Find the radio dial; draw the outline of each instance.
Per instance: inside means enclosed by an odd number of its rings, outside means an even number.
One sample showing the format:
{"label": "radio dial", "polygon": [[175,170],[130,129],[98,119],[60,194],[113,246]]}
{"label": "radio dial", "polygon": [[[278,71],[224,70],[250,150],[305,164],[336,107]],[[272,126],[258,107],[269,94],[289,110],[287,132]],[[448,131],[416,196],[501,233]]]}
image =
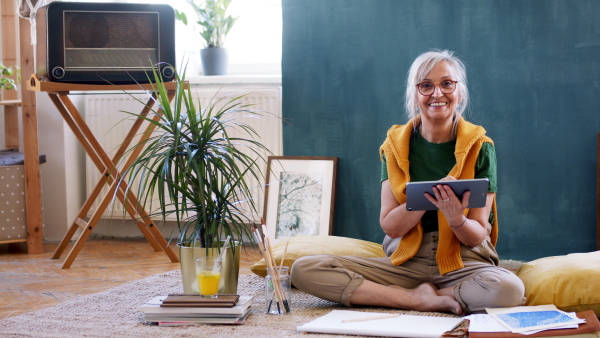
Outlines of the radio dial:
{"label": "radio dial", "polygon": [[164,68],[163,69],[162,71],[163,77],[168,78],[172,78],[174,76],[175,72],[175,71],[172,66],[168,66]]}
{"label": "radio dial", "polygon": [[54,67],[52,70],[52,76],[56,79],[60,79],[64,77],[66,72],[65,71],[62,67]]}

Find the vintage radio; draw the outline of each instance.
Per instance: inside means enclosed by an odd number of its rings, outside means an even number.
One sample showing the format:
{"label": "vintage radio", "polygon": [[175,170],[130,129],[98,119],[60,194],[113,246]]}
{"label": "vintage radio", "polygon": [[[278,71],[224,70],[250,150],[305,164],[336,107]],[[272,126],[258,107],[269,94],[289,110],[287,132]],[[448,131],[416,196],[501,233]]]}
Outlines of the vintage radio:
{"label": "vintage radio", "polygon": [[36,73],[42,79],[51,81],[96,84],[116,83],[120,84],[133,83],[147,83],[152,65],[157,65],[165,81],[173,80],[175,73],[175,15],[172,7],[165,4],[56,2],[52,2],[46,6],[41,7],[36,13],[37,38]]}

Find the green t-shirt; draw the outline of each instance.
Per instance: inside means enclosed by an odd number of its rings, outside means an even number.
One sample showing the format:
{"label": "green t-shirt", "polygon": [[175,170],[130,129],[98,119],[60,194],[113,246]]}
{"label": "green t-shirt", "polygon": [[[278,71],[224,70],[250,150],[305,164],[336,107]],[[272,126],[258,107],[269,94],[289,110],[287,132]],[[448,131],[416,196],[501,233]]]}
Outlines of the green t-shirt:
{"label": "green t-shirt", "polygon": [[[419,132],[415,131],[411,137],[409,159],[410,163],[409,172],[412,181],[435,181],[447,176],[457,162],[454,153],[456,144],[456,140],[443,143],[430,143],[422,137]],[[475,178],[489,178],[489,183],[488,192],[497,193],[497,187],[496,157],[494,145],[490,143],[484,143],[479,153],[475,170]],[[438,231],[437,213],[436,210],[425,211],[422,221],[424,232]],[[384,155],[381,170],[381,182],[388,180],[387,163]],[[490,223],[494,222],[493,221],[494,214],[490,213]]]}

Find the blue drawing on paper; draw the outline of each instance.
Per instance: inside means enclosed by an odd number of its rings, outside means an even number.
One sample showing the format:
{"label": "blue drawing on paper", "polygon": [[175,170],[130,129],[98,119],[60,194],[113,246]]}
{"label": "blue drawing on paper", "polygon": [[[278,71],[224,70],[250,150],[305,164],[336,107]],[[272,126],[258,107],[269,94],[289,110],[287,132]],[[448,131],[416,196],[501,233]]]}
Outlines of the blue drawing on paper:
{"label": "blue drawing on paper", "polygon": [[319,235],[320,223],[320,217],[323,193],[323,182],[324,178],[322,173],[296,173],[284,172],[280,174],[280,187],[279,191],[277,219],[275,238],[300,235]]}
{"label": "blue drawing on paper", "polygon": [[536,311],[532,312],[524,312],[500,314],[496,316],[515,329],[519,329],[532,327],[573,321],[573,319],[565,314],[557,311]]}

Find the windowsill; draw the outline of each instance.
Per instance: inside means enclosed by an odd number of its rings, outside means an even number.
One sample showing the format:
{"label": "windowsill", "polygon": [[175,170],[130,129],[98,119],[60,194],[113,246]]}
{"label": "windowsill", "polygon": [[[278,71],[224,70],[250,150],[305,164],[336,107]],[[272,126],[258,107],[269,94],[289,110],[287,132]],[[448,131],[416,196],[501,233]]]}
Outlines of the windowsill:
{"label": "windowsill", "polygon": [[186,76],[186,80],[192,85],[197,84],[281,84],[282,79],[281,75],[225,75],[221,76]]}
{"label": "windowsill", "polygon": [[[281,86],[282,82],[281,75],[236,75],[210,76],[196,75],[194,76],[186,76],[185,79],[191,85],[250,85],[260,85]],[[116,89],[112,90],[100,91],[91,93],[84,91],[71,91],[70,95],[82,95],[105,94],[109,93],[114,94],[132,94],[145,93],[141,90],[129,90],[126,92]]]}

